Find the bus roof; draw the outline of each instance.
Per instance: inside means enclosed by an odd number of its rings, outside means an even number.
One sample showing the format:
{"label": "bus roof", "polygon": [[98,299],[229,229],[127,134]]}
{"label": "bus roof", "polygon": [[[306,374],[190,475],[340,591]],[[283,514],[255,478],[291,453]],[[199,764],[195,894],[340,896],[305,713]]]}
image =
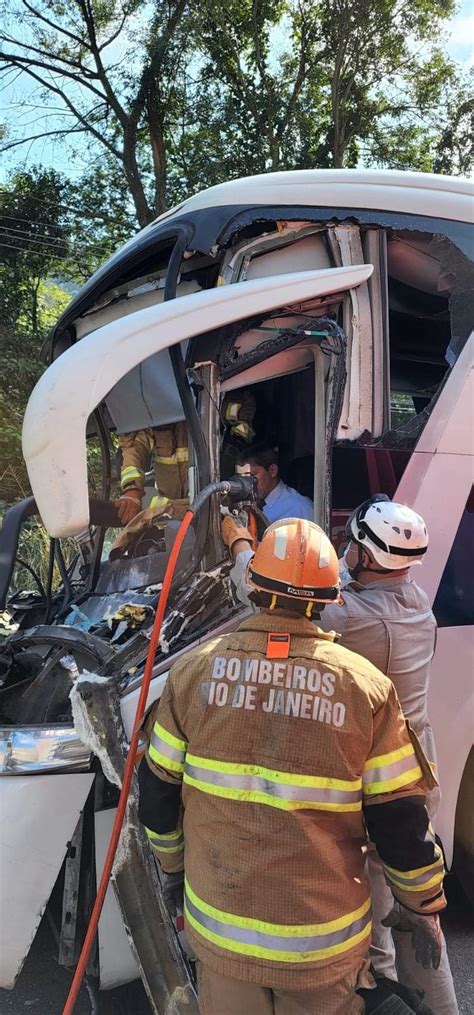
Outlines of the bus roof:
{"label": "bus roof", "polygon": [[[467,179],[393,170],[339,169],[315,169],[267,174],[230,181],[200,192],[164,214],[143,229],[108,259],[88,281],[68,306],[51,334],[51,347],[53,351],[59,338],[79,317],[88,312],[109,291],[139,276],[156,258],[160,249],[172,247],[180,230],[188,236],[187,248],[205,254],[215,250],[217,245],[228,242],[236,230],[252,224],[257,220],[333,218],[339,220],[356,217],[361,224],[377,224],[399,229],[408,228],[436,233],[448,233],[453,226],[463,234],[473,220],[474,185]],[[464,247],[471,242],[463,235]]]}
{"label": "bus roof", "polygon": [[232,180],[201,191],[156,219],[152,226],[174,218],[177,214],[220,206],[237,204],[278,205],[295,204],[303,206],[342,207],[396,211],[469,222],[473,220],[473,206],[474,186],[468,179],[423,173],[394,170],[350,169],[314,169],[271,173]]}

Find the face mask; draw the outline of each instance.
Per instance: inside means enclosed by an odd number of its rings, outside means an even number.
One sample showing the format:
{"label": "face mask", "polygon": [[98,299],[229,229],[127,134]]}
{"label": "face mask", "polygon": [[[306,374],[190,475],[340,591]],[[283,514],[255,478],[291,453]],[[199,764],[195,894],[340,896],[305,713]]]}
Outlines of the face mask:
{"label": "face mask", "polygon": [[362,570],[370,570],[370,568],[363,568],[362,566],[363,552],[359,544],[353,541],[353,545],[355,545],[358,551],[358,559],[356,564],[353,563],[352,566],[349,566],[348,559],[348,554],[351,542],[348,543],[342,559],[343,565],[347,573],[350,577],[350,580],[357,580],[358,576]]}
{"label": "face mask", "polygon": [[339,575],[342,588],[349,583],[352,577],[348,566],[346,557],[347,547],[341,559],[340,557],[339,564]]}

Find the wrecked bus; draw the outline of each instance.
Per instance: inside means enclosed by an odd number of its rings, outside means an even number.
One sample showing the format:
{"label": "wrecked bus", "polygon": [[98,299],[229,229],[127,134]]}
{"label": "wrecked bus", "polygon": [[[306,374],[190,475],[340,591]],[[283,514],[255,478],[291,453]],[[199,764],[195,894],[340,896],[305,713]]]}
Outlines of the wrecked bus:
{"label": "wrecked bus", "polygon": [[[256,421],[279,447],[283,479],[314,501],[314,518],[339,546],[350,511],[372,493],[382,491],[419,510],[430,528],[430,553],[417,579],[429,595],[439,625],[429,707],[437,743],[442,799],[437,828],[447,859],[469,892],[474,861],[469,822],[474,806],[474,754],[471,746],[473,581],[467,550],[473,539],[472,447],[473,279],[472,187],[467,181],[399,171],[317,170],[274,174],[229,182],[196,195],[157,219],[107,261],[72,301],[50,336],[50,364],[31,396],[24,423],[24,453],[34,496],[7,511],[0,537],[0,609],[7,609],[12,633],[1,641],[0,702],[1,886],[0,915],[0,986],[13,987],[55,885],[63,897],[57,933],[60,964],[72,968],[93,892],[91,871],[100,871],[117,797],[121,748],[131,733],[156,602],[177,525],[168,519],[128,554],[107,560],[108,534],[119,523],[110,499],[115,465],[110,435],[185,419],[188,427],[190,496],[229,473],[223,437],[222,402],[233,391],[252,390]],[[171,664],[184,650],[238,622],[244,609],[233,594],[219,526],[219,504],[215,499],[199,514],[185,543],[155,663],[148,703],[160,696]],[[114,879],[120,907],[110,889],[100,925],[94,975],[103,989],[128,981],[152,968],[160,944],[140,938],[140,905],[132,867],[144,858],[130,850],[127,880]],[[22,526],[37,513],[50,539],[51,575],[55,561],[62,579],[55,589],[37,582],[30,593],[8,595]],[[100,497],[88,495],[87,440],[100,444],[102,465]],[[92,672],[97,685],[86,709],[71,714],[70,692]],[[78,552],[68,564],[62,545],[73,538]]]}

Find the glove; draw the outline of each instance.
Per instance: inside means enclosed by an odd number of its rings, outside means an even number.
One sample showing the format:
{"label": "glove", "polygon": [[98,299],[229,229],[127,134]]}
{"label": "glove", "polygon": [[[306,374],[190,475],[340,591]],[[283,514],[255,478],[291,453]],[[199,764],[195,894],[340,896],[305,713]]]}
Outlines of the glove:
{"label": "glove", "polygon": [[430,968],[439,969],[441,957],[441,928],[438,914],[419,914],[405,907],[395,899],[393,908],[385,918],[381,921],[383,926],[392,928],[398,931],[410,933],[412,938],[411,943],[415,953],[415,960],[426,969]]}
{"label": "glove", "polygon": [[124,492],[119,499],[115,500],[114,504],[117,509],[119,518],[123,525],[127,525],[141,510],[142,496],[142,492],[137,489],[132,488]]}
{"label": "glove", "polygon": [[233,516],[228,513],[223,519],[221,525],[221,534],[223,543],[231,550],[235,542],[242,539],[247,541],[252,546],[252,536],[248,529],[237,522]]}
{"label": "glove", "polygon": [[176,916],[178,909],[182,912],[184,907],[184,871],[171,873],[161,872],[160,878],[161,884],[162,897],[166,907],[172,916]]}

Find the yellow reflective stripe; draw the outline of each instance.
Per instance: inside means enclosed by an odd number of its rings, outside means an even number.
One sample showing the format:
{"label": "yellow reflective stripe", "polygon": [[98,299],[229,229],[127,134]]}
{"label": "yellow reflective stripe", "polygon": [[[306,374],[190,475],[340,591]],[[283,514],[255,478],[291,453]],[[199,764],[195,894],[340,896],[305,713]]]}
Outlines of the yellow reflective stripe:
{"label": "yellow reflective stripe", "polygon": [[243,422],[238,423],[232,427],[232,432],[234,435],[241,436],[245,439],[250,441],[255,434],[255,432],[248,422]]}
{"label": "yellow reflective stripe", "polygon": [[258,765],[248,764],[237,764],[211,759],[207,759],[187,753],[187,763],[212,771],[238,775],[253,775],[278,782],[300,786],[348,791],[355,791],[361,788],[362,779],[348,780],[342,780],[330,777],[319,777],[285,772],[278,770],[272,770]]}
{"label": "yellow reflective stripe", "polygon": [[417,782],[422,779],[422,770],[417,766],[391,779],[372,783],[364,786],[364,795],[374,795],[383,794],[401,788],[406,785]]}
{"label": "yellow reflective stripe", "polygon": [[181,852],[183,849],[184,844],[183,842],[179,845],[171,847],[167,847],[161,846],[154,844],[151,840],[151,845],[154,851],[158,853],[162,853],[171,854]]}
{"label": "yellow reflective stripe", "polygon": [[373,768],[384,767],[411,755],[414,755],[414,750],[412,744],[408,744],[403,747],[383,755],[369,758],[365,763],[363,771],[366,772]]}
{"label": "yellow reflective stripe", "polygon": [[184,769],[184,764],[186,753],[187,743],[170,733],[159,723],[155,721],[148,747],[148,754],[150,758],[154,763],[174,772],[182,773]]}
{"label": "yellow reflective stripe", "polygon": [[148,838],[152,847],[156,850],[168,852],[179,852],[183,847],[184,841],[183,832],[181,828],[169,833],[158,833],[144,826]]}
{"label": "yellow reflective stripe", "polygon": [[144,472],[139,470],[135,468],[129,467],[121,470],[121,477],[120,484],[122,490],[130,484],[138,481],[142,485],[144,481]]}
{"label": "yellow reflective stripe", "polygon": [[146,828],[147,833],[152,837],[156,836],[161,840],[166,840],[168,841],[173,840],[183,835],[182,830],[178,829],[172,832],[168,833],[156,833]]}
{"label": "yellow reflective stripe", "polygon": [[179,446],[176,450],[176,458],[178,463],[187,462],[189,458],[188,447],[179,448]]}
{"label": "yellow reflective stripe", "polygon": [[444,877],[444,870],[434,875],[430,880],[429,880],[417,885],[407,885],[391,875],[387,875],[389,882],[402,892],[421,892],[442,884]]}
{"label": "yellow reflective stripe", "polygon": [[178,762],[164,755],[152,745],[150,743],[148,750],[149,756],[154,763],[166,769],[176,772],[182,773],[184,769],[184,762]]}
{"label": "yellow reflective stripe", "polygon": [[341,930],[366,915],[372,905],[370,897],[357,909],[348,913],[341,917],[318,924],[301,925],[289,924],[277,924],[237,915],[216,908],[198,897],[185,877],[185,886],[186,894],[198,909],[210,916],[235,926],[251,930],[257,930],[264,933],[282,936],[299,936],[303,937],[320,934],[325,934]]}
{"label": "yellow reflective stripe", "polygon": [[122,477],[129,476],[135,478],[143,475],[143,470],[141,470],[135,466],[128,466],[121,469],[121,473]]}
{"label": "yellow reflective stripe", "polygon": [[389,792],[418,781],[422,778],[422,772],[418,764],[412,744],[411,743],[392,752],[382,755],[369,758],[364,767],[363,774],[363,790],[365,795],[377,795]]}
{"label": "yellow reflective stripe", "polygon": [[190,914],[185,900],[184,909],[186,919],[196,932],[218,946],[237,953],[284,962],[299,963],[306,963],[320,959],[324,959],[336,955],[353,948],[359,943],[370,936],[372,927],[371,920],[362,931],[345,941],[327,948],[303,953],[297,953],[268,949],[260,946],[234,942],[227,938],[223,937],[204,927]]}
{"label": "yellow reflective stripe", "polygon": [[156,463],[163,465],[173,465],[177,464],[177,458],[176,454],[171,455],[166,457],[155,455],[155,459]]}
{"label": "yellow reflective stripe", "polygon": [[170,503],[169,498],[161,495],[155,495],[151,500],[149,506],[150,508],[154,509],[158,507],[165,506]]}
{"label": "yellow reflective stripe", "polygon": [[444,865],[443,856],[441,850],[437,847],[435,847],[436,858],[434,862],[423,867],[403,872],[388,865],[384,865],[385,869],[396,877],[397,875],[402,876],[407,879],[414,879],[430,871],[433,867],[435,863],[443,862],[443,867]]}
{"label": "yellow reflective stripe", "polygon": [[179,750],[186,752],[188,746],[187,742],[173,735],[160,724],[156,720],[153,729],[157,736],[159,737],[171,746]]}
{"label": "yellow reflective stripe", "polygon": [[237,422],[239,413],[242,403],[237,402],[233,403],[229,402],[226,407],[225,412],[225,418],[227,422]]}
{"label": "yellow reflective stripe", "polygon": [[361,810],[361,801],[343,804],[324,802],[311,802],[278,798],[260,791],[242,790],[212,785],[193,778],[185,771],[183,779],[184,783],[210,795],[242,802],[266,804],[275,808],[290,811],[300,809],[312,809],[342,812],[352,812]]}

